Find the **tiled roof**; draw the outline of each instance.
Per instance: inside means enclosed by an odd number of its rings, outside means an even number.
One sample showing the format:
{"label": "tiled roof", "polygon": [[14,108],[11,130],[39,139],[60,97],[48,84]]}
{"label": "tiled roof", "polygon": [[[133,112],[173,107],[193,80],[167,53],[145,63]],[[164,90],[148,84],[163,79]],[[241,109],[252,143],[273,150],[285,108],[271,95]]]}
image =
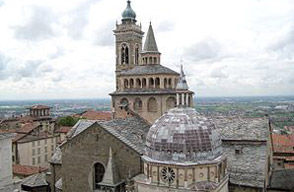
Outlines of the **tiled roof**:
{"label": "tiled roof", "polygon": [[138,152],[142,154],[144,150],[145,142],[145,137],[149,129],[150,125],[140,117],[136,115],[135,116],[126,118],[124,119],[114,119],[107,121],[99,121],[80,119],[76,124],[67,135],[67,136],[69,140],[73,138],[97,122],[100,126],[126,144]]}
{"label": "tiled roof", "polygon": [[294,184],[293,180],[294,176],[294,169],[284,169],[280,170],[274,170],[270,179],[270,188],[273,189],[290,190],[288,191],[294,190]]}
{"label": "tiled roof", "polygon": [[13,174],[21,175],[26,176],[28,176],[36,173],[43,172],[48,170],[48,168],[35,166],[23,165],[13,165]]}
{"label": "tiled roof", "polygon": [[268,120],[264,118],[250,118],[230,117],[218,117],[214,118],[214,120],[215,124],[216,122],[217,127],[221,129],[221,132],[222,140],[235,140],[260,141],[266,141],[268,137],[269,131],[269,127]]}
{"label": "tiled roof", "polygon": [[274,152],[279,153],[294,153],[294,135],[286,135],[272,134],[273,150]]}
{"label": "tiled roof", "polygon": [[44,173],[37,173],[35,174],[34,174],[30,176],[23,179],[22,184],[22,185],[30,187],[37,187],[46,186],[49,184],[46,181],[46,177]]}
{"label": "tiled roof", "polygon": [[136,115],[135,116],[123,119],[114,119],[109,121],[99,122],[100,125],[106,130],[123,142],[138,152],[138,153],[143,154],[145,146],[145,138],[149,129],[150,125],[140,117]]}
{"label": "tiled roof", "polygon": [[78,121],[67,134],[68,139],[71,139],[80,133],[88,128],[96,122],[95,120],[88,120],[82,119]]}
{"label": "tiled roof", "polygon": [[112,116],[112,113],[107,111],[100,111],[88,110],[78,115],[75,115],[75,117],[86,118],[84,119],[93,120],[110,120]]}
{"label": "tiled roof", "polygon": [[14,133],[4,132],[0,132],[0,140],[3,139],[10,138],[14,136],[15,134]]}
{"label": "tiled roof", "polygon": [[59,133],[68,133],[72,128],[73,127],[67,126],[62,126],[54,132]]}
{"label": "tiled roof", "polygon": [[142,75],[153,74],[151,75],[160,74],[169,74],[178,75],[180,74],[170,69],[159,64],[151,64],[149,65],[143,65],[135,66],[133,69],[125,71],[120,72],[120,75]]}

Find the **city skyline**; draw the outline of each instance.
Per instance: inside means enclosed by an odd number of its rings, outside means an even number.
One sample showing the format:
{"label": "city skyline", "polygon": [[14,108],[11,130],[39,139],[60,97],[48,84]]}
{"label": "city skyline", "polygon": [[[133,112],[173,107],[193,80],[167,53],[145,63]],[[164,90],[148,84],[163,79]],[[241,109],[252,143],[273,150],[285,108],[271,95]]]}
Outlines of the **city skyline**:
{"label": "city skyline", "polygon": [[[131,4],[137,15],[137,19],[146,35],[147,29],[151,20],[159,50],[162,54],[162,64],[176,71],[183,64],[191,91],[195,91],[196,97],[211,96],[229,96],[294,95],[294,55],[294,28],[293,17],[294,5],[289,1],[266,1],[262,0],[240,1],[225,0],[220,2],[211,0],[207,1],[159,1],[151,0],[146,3],[137,0],[133,0]],[[110,0],[90,0],[86,1],[76,0],[70,4],[66,2],[29,0],[20,2],[15,0],[9,1],[0,1],[1,42],[0,49],[0,100],[78,98],[106,98],[110,92],[114,91],[115,80],[114,76],[115,58],[113,30],[116,22],[120,22],[122,10],[126,5],[126,1]]]}

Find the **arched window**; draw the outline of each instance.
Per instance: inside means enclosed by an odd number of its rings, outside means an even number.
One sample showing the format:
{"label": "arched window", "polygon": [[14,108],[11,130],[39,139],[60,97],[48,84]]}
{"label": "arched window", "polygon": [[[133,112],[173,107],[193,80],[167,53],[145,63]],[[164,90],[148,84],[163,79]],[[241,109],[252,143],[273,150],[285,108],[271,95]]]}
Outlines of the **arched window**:
{"label": "arched window", "polygon": [[148,101],[148,111],[151,112],[156,112],[157,110],[157,102],[155,98],[153,97],[151,97]]}
{"label": "arched window", "polygon": [[176,107],[176,99],[173,97],[169,97],[166,102],[166,108],[169,109]]}
{"label": "arched window", "polygon": [[152,57],[149,57],[149,64],[153,64],[152,61]]}
{"label": "arched window", "polygon": [[135,65],[138,65],[139,63],[139,46],[140,45],[136,44],[135,51]]}
{"label": "arched window", "polygon": [[105,170],[104,166],[100,163],[95,163],[94,166],[94,179],[95,189],[99,189],[99,187],[98,183],[102,181],[105,171]]}
{"label": "arched window", "polygon": [[155,88],[160,88],[160,79],[157,77],[155,80]]}
{"label": "arched window", "polygon": [[142,110],[142,100],[140,98],[136,98],[134,102],[134,110],[139,111],[137,110]]}
{"label": "arched window", "polygon": [[129,49],[127,45],[125,44],[123,44],[121,50],[121,64],[129,64]]}
{"label": "arched window", "polygon": [[136,80],[136,88],[141,88],[141,81],[138,77]]}
{"label": "arched window", "polygon": [[149,88],[154,88],[154,79],[153,78],[149,78]]}
{"label": "arched window", "polygon": [[143,78],[142,81],[142,88],[146,88],[147,83],[146,78]]}
{"label": "arched window", "polygon": [[167,86],[167,80],[168,79],[164,78],[164,87],[166,90]]}
{"label": "arched window", "polygon": [[130,88],[133,88],[134,86],[134,80],[132,79],[130,79]]}
{"label": "arched window", "polygon": [[128,105],[128,99],[124,98],[122,100],[121,98],[120,104],[126,106]]}
{"label": "arched window", "polygon": [[171,88],[172,88],[172,79],[170,77],[168,80],[168,87]]}
{"label": "arched window", "polygon": [[154,59],[154,64],[157,64],[157,58],[155,56],[154,58],[153,61]]}
{"label": "arched window", "polygon": [[126,79],[124,79],[124,87],[125,89],[128,88],[128,80]]}

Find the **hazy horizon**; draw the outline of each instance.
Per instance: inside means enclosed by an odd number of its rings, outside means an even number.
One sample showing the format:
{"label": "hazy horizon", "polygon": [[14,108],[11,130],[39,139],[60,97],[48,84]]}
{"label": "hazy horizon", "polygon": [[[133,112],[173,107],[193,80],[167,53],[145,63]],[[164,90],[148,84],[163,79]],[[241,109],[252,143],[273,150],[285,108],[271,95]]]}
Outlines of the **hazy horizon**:
{"label": "hazy horizon", "polygon": [[[131,5],[137,16],[138,25],[142,24],[142,30],[146,33],[151,20],[158,48],[161,53],[161,64],[175,71],[179,72],[182,63],[190,89],[196,93],[196,97],[261,96],[294,95],[294,4],[292,0],[248,0],[244,1],[226,0],[217,1],[213,0],[198,1],[190,0],[177,1],[157,0],[142,1],[132,0]],[[116,28],[116,21],[121,23],[121,14],[127,5],[126,0],[76,0],[71,2],[54,0],[32,0],[28,1],[10,0],[0,0],[0,43],[0,100],[45,99],[67,98],[71,99],[84,98],[104,98],[115,89],[115,44],[112,30]]]}

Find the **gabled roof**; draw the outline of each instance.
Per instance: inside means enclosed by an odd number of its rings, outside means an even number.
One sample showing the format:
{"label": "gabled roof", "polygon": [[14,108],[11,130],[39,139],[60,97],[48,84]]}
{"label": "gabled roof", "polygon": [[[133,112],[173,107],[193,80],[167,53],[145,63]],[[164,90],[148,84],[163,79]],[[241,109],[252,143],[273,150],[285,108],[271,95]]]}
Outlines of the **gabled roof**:
{"label": "gabled roof", "polygon": [[268,137],[269,131],[269,126],[268,119],[264,118],[251,118],[231,117],[218,117],[214,118],[214,120],[215,124],[216,122],[217,127],[221,129],[221,136],[223,141],[225,140],[230,141],[228,140],[253,141],[266,141]]}
{"label": "gabled roof", "polygon": [[35,174],[30,176],[23,179],[22,184],[22,185],[30,187],[37,187],[46,186],[49,184],[46,181],[46,177],[44,173],[37,173]]}
{"label": "gabled roof", "polygon": [[136,115],[134,116],[122,119],[114,119],[107,121],[97,121],[81,119],[76,124],[68,134],[67,137],[68,137],[68,141],[64,142],[61,146],[65,144],[78,135],[92,126],[100,126],[109,133],[111,134],[124,143],[136,151],[141,154],[143,154],[144,150],[145,142],[145,138],[149,130],[150,125],[143,119]]}
{"label": "gabled roof", "polygon": [[143,65],[135,66],[133,69],[125,71],[120,72],[120,75],[144,75],[151,74],[149,75],[160,74],[168,74],[179,75],[178,73],[168,68],[158,64],[153,64],[148,65]]}

